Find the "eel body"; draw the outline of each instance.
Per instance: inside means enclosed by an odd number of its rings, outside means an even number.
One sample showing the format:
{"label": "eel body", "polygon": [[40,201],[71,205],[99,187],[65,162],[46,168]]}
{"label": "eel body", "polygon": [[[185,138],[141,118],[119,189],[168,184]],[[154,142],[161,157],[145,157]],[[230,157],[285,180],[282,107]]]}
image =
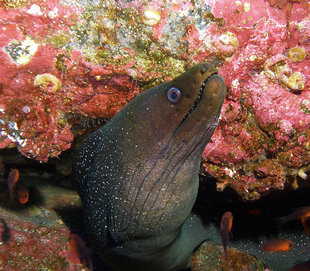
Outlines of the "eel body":
{"label": "eel body", "polygon": [[200,220],[191,213],[198,192],[198,174],[202,153],[218,123],[219,117],[225,94],[225,83],[210,63],[202,63],[195,66],[177,78],[149,89],[132,100],[105,125],[90,136],[85,142],[78,154],[75,166],[76,176],[83,207],[88,237],[94,249],[113,270],[144,270],[153,271],[180,270],[190,267],[192,254],[195,249],[205,238]]}

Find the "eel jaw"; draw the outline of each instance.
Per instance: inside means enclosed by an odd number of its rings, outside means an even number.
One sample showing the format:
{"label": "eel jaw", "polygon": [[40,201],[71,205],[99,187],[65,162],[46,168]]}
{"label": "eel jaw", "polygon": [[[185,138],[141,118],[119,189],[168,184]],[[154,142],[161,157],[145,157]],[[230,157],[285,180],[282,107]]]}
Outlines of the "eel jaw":
{"label": "eel jaw", "polygon": [[213,76],[218,74],[216,72],[212,74],[205,80],[204,80],[201,86],[197,96],[194,102],[187,113],[185,115],[181,121],[179,125],[180,126],[190,115],[198,106],[198,105],[201,101],[205,92],[205,88],[207,83],[210,79]]}

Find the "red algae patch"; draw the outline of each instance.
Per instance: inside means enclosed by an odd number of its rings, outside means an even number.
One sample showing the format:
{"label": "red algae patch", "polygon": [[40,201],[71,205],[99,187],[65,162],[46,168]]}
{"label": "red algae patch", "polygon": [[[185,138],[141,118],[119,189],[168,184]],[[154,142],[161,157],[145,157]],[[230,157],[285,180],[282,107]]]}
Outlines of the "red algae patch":
{"label": "red algae patch", "polygon": [[[309,58],[309,20],[305,14],[309,14],[309,6],[305,1],[291,2],[280,8],[265,1],[237,1],[228,3],[224,1],[215,3],[211,7],[214,16],[223,18],[227,24],[219,31],[234,33],[239,42],[239,46],[232,56],[230,55],[219,69],[219,74],[224,77],[227,87],[227,100],[222,109],[222,120],[211,141],[207,146],[203,155],[206,171],[218,178],[217,190],[223,190],[227,185],[235,189],[243,200],[252,200],[257,199],[266,192],[272,189],[281,189],[290,184],[298,188],[299,170],[310,163],[309,134],[310,117]],[[210,35],[215,35],[219,27],[210,28]],[[303,170],[302,179],[308,179],[309,172]],[[297,9],[307,11],[296,14]]]}

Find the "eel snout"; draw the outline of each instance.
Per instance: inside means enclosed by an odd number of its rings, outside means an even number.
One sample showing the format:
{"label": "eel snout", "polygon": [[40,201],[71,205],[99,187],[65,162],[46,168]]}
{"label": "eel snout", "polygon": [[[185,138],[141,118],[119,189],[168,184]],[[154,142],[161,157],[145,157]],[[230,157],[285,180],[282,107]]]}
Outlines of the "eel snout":
{"label": "eel snout", "polygon": [[205,90],[206,94],[208,97],[209,103],[211,102],[219,108],[220,108],[223,102],[225,94],[226,86],[225,88],[225,83],[222,77],[220,76],[216,73],[215,73],[208,77],[207,80],[203,83],[205,86]]}

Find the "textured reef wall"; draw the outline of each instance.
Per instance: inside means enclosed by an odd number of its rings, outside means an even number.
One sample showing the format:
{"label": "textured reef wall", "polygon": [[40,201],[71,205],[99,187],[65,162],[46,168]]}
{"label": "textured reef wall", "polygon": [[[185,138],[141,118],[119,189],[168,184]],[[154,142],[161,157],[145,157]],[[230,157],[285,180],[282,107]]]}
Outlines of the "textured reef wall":
{"label": "textured reef wall", "polygon": [[[51,185],[47,186],[42,179],[33,170],[31,179],[22,175],[21,179],[31,191],[30,202],[26,205],[20,205],[16,199],[10,200],[8,194],[4,192],[2,184],[0,182],[0,270],[12,271],[19,270],[61,270],[70,271],[91,270],[91,264],[86,264],[91,253],[83,240],[78,244],[72,240],[82,230],[78,230],[83,222],[76,217],[82,217],[82,213],[78,211],[80,206],[80,200],[77,193],[68,189],[62,188],[58,185]],[[70,210],[71,216],[65,215],[66,210]],[[34,185],[37,192],[33,191]]]}
{"label": "textured reef wall", "polygon": [[234,188],[244,199],[257,199],[264,192],[272,188],[283,189],[286,183],[292,183],[294,188],[298,186],[296,176],[306,179],[307,166],[310,161],[310,133],[309,129],[310,119],[310,75],[309,71],[310,31],[309,2],[297,1],[270,2],[266,1],[235,2],[217,1],[212,10],[213,16],[225,19],[225,25],[221,28],[216,26],[210,27],[208,35],[216,38],[215,45],[219,42],[222,52],[230,52],[224,58],[223,64],[218,71],[225,79],[228,89],[227,99],[223,111],[222,121],[213,138],[213,142],[208,145],[204,153],[205,161],[213,165],[206,165],[206,170],[220,179],[217,189],[222,189],[228,184]]}
{"label": "textured reef wall", "polygon": [[297,188],[297,178],[306,179],[310,160],[309,152],[310,148],[310,61],[310,8],[307,0],[281,1],[211,1],[206,0],[166,1],[101,1],[65,0],[61,1],[3,0],[0,6],[0,148],[17,147],[24,156],[43,162],[69,148],[75,136],[83,132],[71,129],[80,117],[109,119],[131,99],[147,88],[173,78],[197,62],[210,61],[219,68],[219,74],[223,76],[227,85],[227,98],[223,108],[221,122],[203,155],[203,166],[207,172],[218,178],[217,186],[220,191],[230,184],[244,199],[256,199],[272,188],[283,189],[286,183],[292,183]]}

